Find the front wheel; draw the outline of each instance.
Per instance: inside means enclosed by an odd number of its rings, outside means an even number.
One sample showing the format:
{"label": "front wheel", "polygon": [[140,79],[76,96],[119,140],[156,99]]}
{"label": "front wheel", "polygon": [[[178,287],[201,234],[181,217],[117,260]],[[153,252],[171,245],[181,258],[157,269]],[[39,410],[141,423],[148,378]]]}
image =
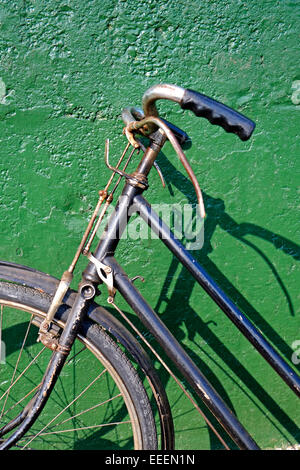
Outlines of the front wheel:
{"label": "front wheel", "polygon": [[[29,431],[17,443],[15,448],[36,449],[101,449],[110,450],[135,449],[142,450],[157,449],[156,427],[148,397],[139,376],[126,356],[111,338],[100,326],[90,322],[86,322],[75,342],[54,389],[42,413]],[[36,341],[38,328],[46,313],[51,301],[51,296],[41,290],[23,286],[10,282],[0,281],[0,326],[1,348],[0,383],[0,444],[9,435],[1,435],[1,429],[19,414],[33,395],[41,381],[52,352]],[[61,319],[55,324],[58,329],[64,328],[64,323]]]}

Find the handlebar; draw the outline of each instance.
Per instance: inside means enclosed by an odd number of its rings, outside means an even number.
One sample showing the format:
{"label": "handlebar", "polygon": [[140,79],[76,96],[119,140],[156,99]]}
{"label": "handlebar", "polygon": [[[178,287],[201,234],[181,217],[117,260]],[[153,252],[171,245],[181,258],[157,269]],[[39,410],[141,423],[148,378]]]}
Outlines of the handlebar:
{"label": "handlebar", "polygon": [[142,101],[143,105],[143,109],[146,117],[151,116],[159,117],[155,102],[160,99],[167,99],[178,103],[182,109],[187,109],[193,111],[196,116],[208,119],[211,124],[220,126],[227,132],[236,134],[241,140],[246,141],[251,137],[255,127],[255,123],[247,117],[227,106],[215,100],[193,90],[183,88],[175,85],[163,84],[157,85],[150,88],[144,93]]}
{"label": "handlebar", "polygon": [[151,87],[144,93],[142,101],[143,109],[131,107],[125,108],[122,113],[123,120],[126,125],[124,131],[128,140],[136,149],[141,145],[134,139],[134,132],[138,132],[147,136],[159,128],[160,128],[171,143],[179,158],[186,170],[196,191],[201,217],[205,218],[205,211],[203,199],[201,191],[195,175],[186,158],[179,144],[184,142],[188,136],[182,130],[160,118],[156,106],[155,102],[160,99],[167,99],[178,103],[182,109],[188,109],[194,112],[195,116],[204,117],[212,124],[220,126],[227,132],[236,134],[243,141],[250,139],[256,125],[253,121],[236,111],[215,100],[193,90],[183,88],[175,85],[162,84]]}

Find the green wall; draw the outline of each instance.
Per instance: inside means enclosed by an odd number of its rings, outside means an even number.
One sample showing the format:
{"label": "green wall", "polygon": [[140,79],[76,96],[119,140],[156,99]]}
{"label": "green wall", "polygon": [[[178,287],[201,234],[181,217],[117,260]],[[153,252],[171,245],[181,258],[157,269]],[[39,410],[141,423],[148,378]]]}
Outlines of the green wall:
{"label": "green wall", "polygon": [[[186,130],[194,143],[186,152],[205,194],[207,213],[204,248],[194,254],[227,293],[290,363],[294,344],[299,339],[299,217],[296,192],[299,181],[299,113],[300,105],[299,36],[300,1],[219,1],[147,0],[140,2],[115,0],[89,1],[26,1],[2,0],[0,7],[0,46],[1,258],[29,265],[59,277],[71,260],[86,222],[109,175],[103,160],[105,138],[111,139],[111,159],[116,158],[124,142],[120,110],[127,105],[140,105],[142,93],[152,84],[166,82],[192,88],[226,103],[251,117],[258,124],[253,138],[246,143],[188,112],[183,113],[178,106],[160,102],[161,115]],[[299,442],[299,412],[295,396],[262,359],[157,240],[129,241],[121,245],[118,258],[130,275],[143,275],[146,280],[140,289],[179,340],[183,342],[192,356],[259,444],[264,448],[283,447]],[[220,447],[201,418],[191,408],[179,389],[161,372],[168,391],[174,415],[179,449],[214,449]],[[147,198],[154,203],[196,203],[193,190],[171,148],[167,146],[158,161],[168,184],[163,190],[156,172],[152,173]]]}

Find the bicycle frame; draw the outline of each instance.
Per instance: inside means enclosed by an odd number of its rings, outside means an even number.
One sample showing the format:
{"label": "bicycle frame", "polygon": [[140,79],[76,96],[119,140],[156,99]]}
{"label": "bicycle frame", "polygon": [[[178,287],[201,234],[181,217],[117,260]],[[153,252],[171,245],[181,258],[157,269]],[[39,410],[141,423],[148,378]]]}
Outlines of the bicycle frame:
{"label": "bicycle frame", "polygon": [[[228,408],[164,324],[138,291],[114,257],[115,251],[131,215],[137,212],[167,247],[190,272],[195,279],[246,337],[296,394],[300,396],[300,379],[284,360],[277,353],[245,316],[228,298],[185,248],[175,237],[169,228],[152,209],[150,205],[141,194],[141,189],[134,187],[127,183],[113,215],[108,223],[103,236],[94,254],[98,260],[111,267],[113,273],[115,286],[146,327],[151,333],[195,391],[239,447],[243,449],[259,449],[251,437]],[[84,274],[86,279],[94,279],[95,273],[95,267],[91,262]]]}
{"label": "bicycle frame", "polygon": [[[113,280],[113,288],[119,292],[138,316],[147,329],[154,337],[179,371],[189,383],[194,391],[212,413],[239,448],[255,450],[260,449],[253,439],[234,415],[158,316],[144,299],[115,258],[115,253],[123,233],[133,213],[138,213],[165,245],[178,259],[181,264],[188,269],[197,282],[208,294],[240,331],[267,361],[298,397],[300,394],[300,378],[280,356],[246,317],[233,303],[177,239],[169,228],[153,210],[143,195],[147,186],[147,177],[159,152],[166,140],[166,135],[158,131],[151,133],[150,145],[146,150],[135,172],[126,176],[126,184],[98,244],[82,277],[82,281],[65,329],[49,363],[42,385],[30,407],[26,409],[27,414],[19,418],[23,420],[21,427],[7,445],[12,445],[14,439],[19,439],[30,426],[42,409],[58,376],[80,324],[95,295],[97,286],[103,282],[103,276],[99,274],[95,261],[107,267]],[[159,122],[154,118],[153,123]],[[12,424],[18,425],[19,421]],[[187,160],[181,160],[185,164]],[[187,164],[185,168],[189,171]]]}

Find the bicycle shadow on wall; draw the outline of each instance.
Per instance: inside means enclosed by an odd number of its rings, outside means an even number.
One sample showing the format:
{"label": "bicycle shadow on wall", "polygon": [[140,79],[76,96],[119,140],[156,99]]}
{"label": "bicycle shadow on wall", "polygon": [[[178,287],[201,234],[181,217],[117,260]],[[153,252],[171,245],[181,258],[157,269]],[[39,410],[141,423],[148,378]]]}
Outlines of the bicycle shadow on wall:
{"label": "bicycle shadow on wall", "polygon": [[[217,326],[214,321],[207,322],[201,319],[198,312],[192,308],[189,302],[193,290],[197,282],[179,262],[177,258],[173,257],[167,274],[154,310],[160,313],[164,322],[170,329],[179,342],[185,339],[184,328],[188,333],[188,338],[198,350],[197,354],[186,346],[184,348],[234,413],[234,407],[220,380],[207,364],[208,360],[212,361],[254,404],[266,416],[263,406],[268,412],[267,418],[278,431],[286,441],[290,443],[290,438],[277,426],[272,416],[276,417],[279,424],[294,438],[299,435],[299,428],[238,359],[223,343],[214,332],[211,323]],[[204,243],[202,249],[191,253],[222,289],[263,333],[277,348],[284,357],[292,357],[293,351],[290,347],[249,301],[226,277],[209,257],[213,250],[211,243],[215,230],[219,227],[248,247],[253,249],[265,262],[271,271],[285,297],[291,316],[295,314],[291,297],[285,285],[275,267],[263,251],[244,236],[251,235],[269,242],[275,247],[296,260],[300,260],[300,247],[291,241],[258,225],[247,223],[238,224],[225,210],[224,200],[214,198],[203,192],[207,216],[205,223]],[[172,194],[171,184],[182,192],[188,199],[188,203],[193,205],[197,203],[193,187],[189,179],[179,172],[161,151],[159,158],[159,164],[164,174],[168,174],[168,187]],[[215,353],[211,355],[200,346],[195,337],[197,332]],[[212,449],[224,448],[208,427]],[[170,377],[161,365],[159,373],[165,386],[168,382]],[[184,319],[181,311],[176,315],[182,305],[183,297],[185,305]],[[215,359],[216,353],[221,361]],[[255,396],[257,400],[252,399],[251,394]],[[222,367],[222,362],[227,365]],[[232,370],[232,376],[228,371]]]}
{"label": "bicycle shadow on wall", "polygon": [[[220,381],[212,372],[204,360],[208,359],[216,363],[212,355],[208,357],[208,353],[194,340],[197,332],[202,338],[232,371],[234,375],[230,379],[251,399],[246,389],[250,390],[270,413],[275,416],[282,426],[294,437],[299,436],[299,429],[296,425],[241,363],[238,359],[223,343],[208,324],[212,323],[216,326],[215,321],[206,322],[202,320],[197,312],[190,306],[189,302],[194,286],[198,284],[182,265],[178,271],[179,261],[173,257],[154,311],[161,311],[162,305],[166,306],[162,313],[164,322],[172,327],[172,332],[179,341],[185,338],[181,326],[187,320],[181,319],[177,324],[174,320],[174,311],[178,311],[184,295],[185,305],[185,317],[188,321],[185,328],[188,333],[188,338],[200,351],[200,357],[191,350],[187,351],[227,404],[234,411],[232,404]],[[295,315],[293,304],[287,288],[281,278],[275,267],[265,254],[252,242],[245,238],[246,235],[252,235],[265,240],[296,260],[300,261],[300,247],[291,241],[258,225],[247,223],[238,224],[230,215],[226,213],[224,201],[212,197],[207,194],[203,193],[207,216],[205,223],[204,243],[202,249],[191,253],[223,290],[264,334],[277,348],[284,357],[292,357],[293,351],[282,338],[245,297],[236,288],[219,269],[209,256],[213,249],[211,243],[214,232],[218,226],[232,236],[253,250],[264,260],[271,271],[285,297],[291,316]],[[171,194],[172,190],[170,183],[188,197],[190,204],[196,204],[193,187],[189,179],[179,172],[161,151],[159,163],[162,170],[168,173],[168,184]],[[219,362],[216,367],[220,367],[229,377],[229,375]],[[245,387],[241,387],[238,383],[239,378]],[[211,442],[213,449],[217,442]],[[259,404],[255,401],[255,406],[259,408]],[[283,436],[288,441],[289,437]],[[172,284],[172,292],[169,293]]]}
{"label": "bicycle shadow on wall", "polygon": [[[221,381],[208,365],[207,358],[215,363],[240,390],[260,409],[258,399],[269,413],[266,417],[276,427],[272,414],[291,437],[299,435],[299,429],[291,419],[248,371],[234,354],[223,343],[216,334],[211,324],[201,319],[196,309],[194,310],[189,303],[196,282],[184,267],[180,267],[177,259],[173,258],[171,263],[154,310],[161,312],[164,322],[170,329],[179,342],[185,339],[185,334],[181,326],[188,332],[188,338],[195,346],[194,350],[184,347],[201,370],[234,413],[234,407]],[[194,251],[193,254],[208,273],[249,318],[254,324],[258,324],[264,335],[271,340],[285,357],[291,357],[293,352],[283,339],[251,304],[226,277],[209,257],[213,250],[211,241],[215,231],[218,226],[250,248],[254,249],[264,260],[270,268],[286,299],[290,313],[294,315],[293,303],[288,291],[275,268],[265,254],[251,242],[244,237],[249,234],[261,238],[271,243],[296,260],[300,260],[300,247],[283,237],[253,224],[238,224],[225,212],[225,205],[223,201],[212,197],[204,193],[204,197],[207,214],[205,229],[204,245],[200,251]],[[174,168],[161,152],[159,163],[163,171],[168,173],[168,180],[184,194],[189,196],[189,204],[196,204],[193,187],[188,179]],[[211,347],[214,352],[209,358],[207,350],[202,349],[200,344],[196,340],[196,332]],[[210,439],[210,445],[212,449],[222,448],[220,442],[208,427]],[[171,378],[162,366],[158,371],[163,383],[167,384]],[[81,448],[92,448],[97,445],[94,439],[87,437],[82,444]],[[97,433],[97,437],[101,438],[106,447],[109,443],[105,438],[106,432],[104,428]],[[185,318],[173,313],[179,311],[184,296],[185,304]],[[277,426],[278,430],[288,442],[289,438]],[[37,340],[35,336],[29,339],[31,344]],[[256,396],[257,400],[251,398],[251,392]],[[227,371],[222,365],[222,361],[226,365]],[[120,420],[124,410],[120,410]],[[15,342],[7,341],[9,345]],[[221,358],[219,362],[215,357]],[[199,353],[194,353],[197,348]],[[8,350],[8,355],[13,351]],[[173,284],[175,278],[175,287]]]}

